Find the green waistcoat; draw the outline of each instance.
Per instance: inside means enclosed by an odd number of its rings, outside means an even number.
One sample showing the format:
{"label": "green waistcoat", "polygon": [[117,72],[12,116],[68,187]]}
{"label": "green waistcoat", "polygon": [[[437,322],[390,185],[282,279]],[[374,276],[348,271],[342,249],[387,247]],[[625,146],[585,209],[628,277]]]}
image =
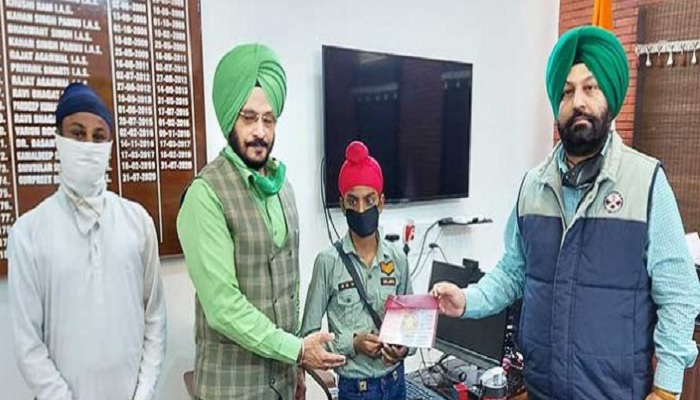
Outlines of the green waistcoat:
{"label": "green waistcoat", "polygon": [[[241,291],[248,301],[264,314],[281,329],[294,334],[298,331],[299,318],[296,299],[299,282],[298,251],[298,220],[294,197],[290,184],[286,182],[279,193],[288,231],[287,239],[282,247],[276,246],[258,207],[239,172],[226,157],[220,156],[202,170],[200,177],[208,183],[220,200],[234,242],[235,270]],[[195,370],[196,396],[205,400],[257,399],[290,400],[294,398],[296,367],[285,363],[263,358],[243,348],[211,328],[197,299],[195,306],[196,320],[196,366]]]}

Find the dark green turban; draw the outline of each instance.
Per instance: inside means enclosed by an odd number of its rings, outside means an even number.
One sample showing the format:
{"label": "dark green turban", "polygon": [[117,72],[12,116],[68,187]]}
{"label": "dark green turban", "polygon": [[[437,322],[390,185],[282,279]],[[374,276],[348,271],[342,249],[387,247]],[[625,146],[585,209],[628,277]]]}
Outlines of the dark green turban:
{"label": "dark green turban", "polygon": [[215,72],[213,86],[213,102],[218,121],[224,135],[228,137],[231,132],[240,111],[257,84],[261,87],[276,117],[280,116],[283,110],[286,96],[286,76],[278,58],[272,49],[262,44],[245,44],[237,46],[226,53],[219,62]]}
{"label": "dark green turban", "polygon": [[548,62],[546,76],[547,93],[556,119],[558,117],[559,107],[567,78],[574,64],[580,62],[584,63],[594,76],[607,101],[611,117],[616,118],[621,108],[629,85],[629,66],[626,53],[622,45],[615,35],[609,31],[595,26],[584,26],[572,29],[563,34],[555,45]]}

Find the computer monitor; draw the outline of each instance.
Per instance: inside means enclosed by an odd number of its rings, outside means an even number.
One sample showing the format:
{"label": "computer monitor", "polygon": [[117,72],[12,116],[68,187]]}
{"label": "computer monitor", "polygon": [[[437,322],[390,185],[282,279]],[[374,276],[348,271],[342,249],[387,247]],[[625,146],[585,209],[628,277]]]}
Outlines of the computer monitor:
{"label": "computer monitor", "polygon": [[[496,315],[481,319],[465,319],[439,316],[435,344],[435,348],[447,354],[452,355],[481,368],[489,368],[501,365],[501,361],[504,355],[505,338],[507,322],[507,309]],[[430,288],[434,284],[441,281],[449,281],[463,288],[470,284],[478,282],[484,274],[475,262],[471,265],[465,262],[465,266],[458,266],[434,260],[430,281]]]}

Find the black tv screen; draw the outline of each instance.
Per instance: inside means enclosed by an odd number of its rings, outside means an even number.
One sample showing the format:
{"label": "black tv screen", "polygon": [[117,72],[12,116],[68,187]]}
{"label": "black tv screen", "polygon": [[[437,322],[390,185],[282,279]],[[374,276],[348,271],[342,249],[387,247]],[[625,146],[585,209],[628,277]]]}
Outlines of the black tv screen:
{"label": "black tv screen", "polygon": [[344,160],[344,149],[351,140],[362,140],[369,148],[370,152],[381,164],[384,176],[384,194],[389,203],[451,198],[469,197],[470,142],[472,97],[472,64],[365,51],[329,46],[322,46],[324,106],[323,111],[324,118],[325,196],[328,206],[338,206],[340,196],[337,184],[338,173]]}

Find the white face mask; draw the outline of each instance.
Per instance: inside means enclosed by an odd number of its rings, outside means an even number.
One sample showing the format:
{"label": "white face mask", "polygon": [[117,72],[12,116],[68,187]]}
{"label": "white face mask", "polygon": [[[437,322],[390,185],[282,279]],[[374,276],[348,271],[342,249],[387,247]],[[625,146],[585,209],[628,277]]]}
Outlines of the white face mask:
{"label": "white face mask", "polygon": [[85,198],[99,195],[106,188],[106,181],[105,176],[111,153],[112,142],[97,143],[87,142],[82,142],[56,135],[56,146],[60,163],[59,177],[61,182],[78,195]]}

